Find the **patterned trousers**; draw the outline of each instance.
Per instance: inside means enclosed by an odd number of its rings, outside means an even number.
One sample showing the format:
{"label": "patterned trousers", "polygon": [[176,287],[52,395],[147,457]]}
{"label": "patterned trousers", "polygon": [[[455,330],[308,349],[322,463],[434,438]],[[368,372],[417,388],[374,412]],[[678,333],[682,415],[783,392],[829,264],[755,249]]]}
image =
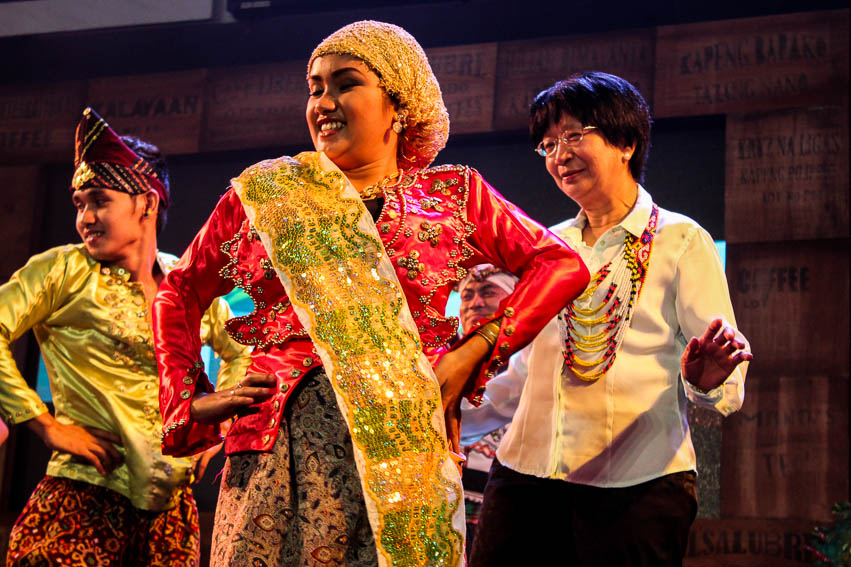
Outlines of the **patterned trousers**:
{"label": "patterned trousers", "polygon": [[110,489],[75,480],[46,476],[37,486],[11,531],[5,567],[52,567],[56,565],[72,567],[196,567],[199,563],[200,544],[199,517],[194,498],[189,486],[179,490],[176,507],[162,512],[150,512],[134,508],[127,498]]}

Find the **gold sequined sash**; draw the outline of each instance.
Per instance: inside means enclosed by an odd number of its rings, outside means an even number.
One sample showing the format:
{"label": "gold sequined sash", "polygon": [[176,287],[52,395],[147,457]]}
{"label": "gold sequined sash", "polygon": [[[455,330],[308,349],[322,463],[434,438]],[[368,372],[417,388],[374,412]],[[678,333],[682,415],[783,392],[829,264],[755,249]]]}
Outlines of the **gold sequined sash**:
{"label": "gold sequined sash", "polygon": [[307,151],[296,156],[264,161],[248,168],[232,183],[271,260],[295,310],[318,351],[350,431],[366,503],[382,566],[461,566],[463,561],[464,523],[460,477],[448,454],[438,382],[422,350],[419,337],[399,282],[371,218],[353,186],[324,154]]}

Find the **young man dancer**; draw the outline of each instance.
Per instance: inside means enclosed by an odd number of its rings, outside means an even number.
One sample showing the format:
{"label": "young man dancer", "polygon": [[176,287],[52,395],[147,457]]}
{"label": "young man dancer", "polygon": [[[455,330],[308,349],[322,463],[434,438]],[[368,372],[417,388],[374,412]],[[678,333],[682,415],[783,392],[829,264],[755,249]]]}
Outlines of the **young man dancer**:
{"label": "young man dancer", "polygon": [[[86,109],[77,128],[72,196],[76,211],[76,228],[84,243],[57,247],[31,258],[0,290],[0,410],[10,423],[26,423],[53,451],[46,473],[11,531],[6,567],[38,565],[101,566],[123,565],[184,566],[199,564],[199,516],[190,487],[194,461],[163,456],[160,449],[162,422],[158,407],[158,379],[150,323],[150,307],[162,279],[176,258],[157,252],[157,232],[164,226],[169,199],[169,178],[163,157],[156,147],[132,137],[120,138],[92,109]],[[230,313],[223,301],[208,310],[201,335],[223,357],[219,383],[235,382],[245,373],[249,352],[227,336],[223,326]],[[33,328],[44,358],[56,411],[54,417],[22,377],[10,354],[9,343]]]}

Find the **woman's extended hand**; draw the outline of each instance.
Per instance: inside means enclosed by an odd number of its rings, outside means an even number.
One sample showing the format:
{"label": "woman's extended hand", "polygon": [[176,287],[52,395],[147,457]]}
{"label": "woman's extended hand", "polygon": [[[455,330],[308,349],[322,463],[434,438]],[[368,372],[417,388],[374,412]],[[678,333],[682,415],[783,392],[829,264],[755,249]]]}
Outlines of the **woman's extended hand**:
{"label": "woman's extended hand", "polygon": [[441,386],[441,393],[445,418],[447,437],[452,451],[460,454],[461,399],[471,385],[476,370],[490,350],[490,346],[487,341],[478,335],[471,337],[458,348],[446,354],[435,367],[435,373]]}
{"label": "woman's extended hand", "polygon": [[736,338],[735,330],[729,326],[725,326],[721,319],[716,319],[711,322],[706,330],[700,338],[692,337],[686,347],[681,359],[681,369],[683,377],[702,392],[707,392],[721,385],[740,363],[754,359],[752,353],[741,349],[746,348],[746,343]]}
{"label": "woman's extended hand", "polygon": [[190,408],[190,417],[196,422],[211,424],[219,423],[232,416],[241,408],[249,406],[268,398],[275,394],[276,379],[273,375],[265,374],[250,373],[245,376],[235,387],[210,393],[199,393],[193,398]]}

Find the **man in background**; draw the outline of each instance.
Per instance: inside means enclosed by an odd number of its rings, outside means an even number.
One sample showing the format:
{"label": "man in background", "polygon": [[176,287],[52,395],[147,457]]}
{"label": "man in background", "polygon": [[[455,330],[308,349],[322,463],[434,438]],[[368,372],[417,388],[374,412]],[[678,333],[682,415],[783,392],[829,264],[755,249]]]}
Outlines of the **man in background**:
{"label": "man in background", "polygon": [[[464,488],[467,528],[467,552],[471,551],[488,473],[496,451],[512,417],[520,394],[517,384],[501,384],[497,378],[488,382],[482,406],[475,408],[464,399],[462,403],[462,420],[461,441],[467,458],[462,478]],[[462,330],[465,334],[473,329],[478,320],[492,317],[498,310],[500,302],[511,294],[517,281],[516,277],[489,264],[481,264],[470,269],[467,276],[459,283],[458,288],[461,301],[459,313]],[[522,355],[522,351],[514,357]]]}

